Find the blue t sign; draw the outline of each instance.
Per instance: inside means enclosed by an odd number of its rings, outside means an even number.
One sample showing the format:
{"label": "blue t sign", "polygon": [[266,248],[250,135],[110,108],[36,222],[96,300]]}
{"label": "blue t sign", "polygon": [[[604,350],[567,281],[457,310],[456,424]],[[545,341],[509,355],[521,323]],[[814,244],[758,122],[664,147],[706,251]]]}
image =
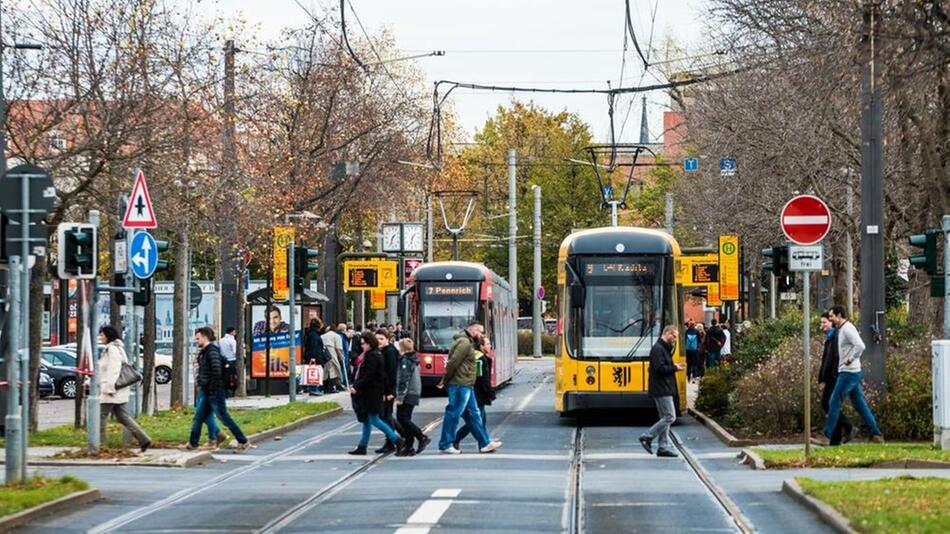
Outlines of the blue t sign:
{"label": "blue t sign", "polygon": [[686,158],[683,163],[684,171],[689,172],[694,172],[698,171],[699,163],[698,158]]}
{"label": "blue t sign", "polygon": [[148,279],[153,275],[157,267],[158,259],[158,253],[155,240],[147,231],[141,231],[134,234],[129,247],[129,264],[135,276],[140,279]]}

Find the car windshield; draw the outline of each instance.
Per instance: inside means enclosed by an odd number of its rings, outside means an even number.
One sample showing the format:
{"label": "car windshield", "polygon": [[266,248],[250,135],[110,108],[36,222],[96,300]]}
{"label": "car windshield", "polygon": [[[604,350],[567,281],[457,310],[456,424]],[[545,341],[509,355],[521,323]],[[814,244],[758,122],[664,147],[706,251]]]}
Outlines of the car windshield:
{"label": "car windshield", "polygon": [[580,261],[580,273],[585,289],[583,306],[572,314],[575,320],[581,320],[581,350],[583,357],[617,359],[638,359],[647,358],[654,343],[659,336],[663,327],[664,299],[669,291],[664,291],[662,260],[657,258],[626,258],[593,258]]}
{"label": "car windshield", "polygon": [[441,283],[422,283],[420,289],[421,300],[419,311],[421,340],[419,349],[423,352],[447,352],[453,341],[453,336],[466,327],[469,322],[477,318],[477,284],[473,282]]}

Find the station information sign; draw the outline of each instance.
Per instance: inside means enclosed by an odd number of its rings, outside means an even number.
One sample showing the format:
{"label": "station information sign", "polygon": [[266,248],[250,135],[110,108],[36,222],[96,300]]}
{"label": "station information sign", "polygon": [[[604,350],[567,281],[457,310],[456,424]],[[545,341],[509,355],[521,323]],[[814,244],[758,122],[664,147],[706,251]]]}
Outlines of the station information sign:
{"label": "station information sign", "polygon": [[371,259],[367,260],[346,260],[343,265],[344,275],[344,291],[368,291],[377,290],[385,292],[393,292],[398,291],[398,262],[384,259]]}

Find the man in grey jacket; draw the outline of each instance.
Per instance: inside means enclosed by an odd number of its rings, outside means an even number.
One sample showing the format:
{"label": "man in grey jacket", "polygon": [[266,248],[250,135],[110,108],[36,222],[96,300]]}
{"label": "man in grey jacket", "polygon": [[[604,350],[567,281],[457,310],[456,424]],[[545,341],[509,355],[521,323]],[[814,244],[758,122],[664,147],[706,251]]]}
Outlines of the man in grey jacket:
{"label": "man in grey jacket", "polygon": [[867,403],[862,390],[863,375],[860,358],[866,347],[856,328],[847,318],[846,312],[841,306],[834,306],[829,311],[830,318],[838,330],[839,372],[829,404],[829,411],[823,433],[826,438],[822,443],[828,445],[839,419],[844,398],[850,398],[853,406],[870,430],[871,441],[878,443],[885,443],[876,420]]}

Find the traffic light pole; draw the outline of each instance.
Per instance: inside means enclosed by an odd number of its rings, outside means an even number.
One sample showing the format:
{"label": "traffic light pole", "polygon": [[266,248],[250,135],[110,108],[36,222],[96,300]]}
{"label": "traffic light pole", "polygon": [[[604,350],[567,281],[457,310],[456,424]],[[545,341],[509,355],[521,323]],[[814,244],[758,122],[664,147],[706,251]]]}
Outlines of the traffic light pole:
{"label": "traffic light pole", "polygon": [[20,281],[19,270],[22,266],[19,256],[11,256],[9,260],[9,312],[7,316],[7,345],[6,349],[7,373],[7,413],[5,419],[5,480],[7,484],[18,482],[22,480],[21,476],[23,469],[20,463],[25,463],[25,451],[22,447],[22,441],[20,436],[22,419],[19,402],[19,370],[18,363],[20,339],[20,326],[21,314],[17,312],[20,298]]}
{"label": "traffic light pole", "polygon": [[[89,321],[87,325],[91,336],[91,345],[90,364],[92,372],[90,379],[89,395],[87,399],[87,451],[91,454],[98,454],[101,440],[100,432],[100,399],[99,376],[98,327],[99,321],[98,300],[99,296],[98,277],[94,277],[91,284],[92,290],[90,305]],[[92,209],[89,213],[89,222],[98,229],[100,225],[100,215],[98,211]],[[77,354],[81,354],[82,348],[77,343]]]}
{"label": "traffic light pole", "polygon": [[296,400],[296,347],[296,341],[295,337],[296,327],[295,313],[296,309],[295,280],[295,240],[291,239],[287,247],[288,291],[290,308],[289,315],[289,350],[288,355],[289,363],[288,367],[289,371],[288,376],[289,402],[295,402]]}
{"label": "traffic light pole", "polygon": [[804,442],[805,456],[808,457],[810,453],[811,421],[811,381],[810,377],[811,371],[810,334],[810,279],[811,273],[807,271],[803,271],[803,329],[804,363],[803,372],[804,394]]}
{"label": "traffic light pole", "polygon": [[775,320],[776,314],[776,302],[777,280],[774,271],[770,273],[770,289],[769,293],[770,297],[770,318]]}

